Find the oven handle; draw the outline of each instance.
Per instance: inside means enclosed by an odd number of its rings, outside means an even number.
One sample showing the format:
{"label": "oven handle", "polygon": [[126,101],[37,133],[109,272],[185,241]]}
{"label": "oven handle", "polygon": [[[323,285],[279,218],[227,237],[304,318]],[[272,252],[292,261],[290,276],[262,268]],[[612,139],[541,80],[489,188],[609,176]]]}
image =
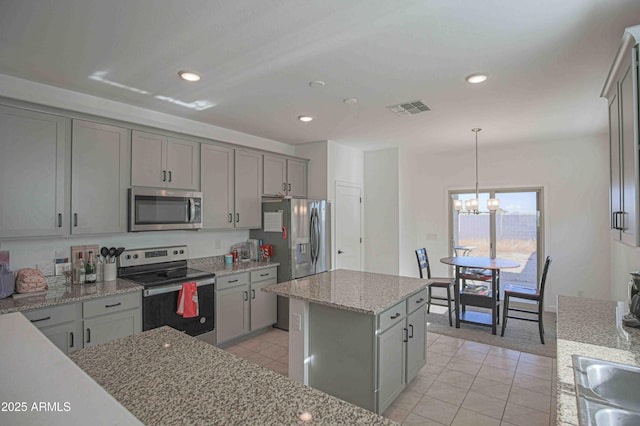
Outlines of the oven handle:
{"label": "oven handle", "polygon": [[[143,290],[143,296],[146,297],[178,291],[182,289],[182,284],[175,284],[177,285],[164,286],[153,288]],[[206,285],[213,285],[215,282],[215,278],[211,278],[204,280],[200,281],[196,281],[197,288]]]}

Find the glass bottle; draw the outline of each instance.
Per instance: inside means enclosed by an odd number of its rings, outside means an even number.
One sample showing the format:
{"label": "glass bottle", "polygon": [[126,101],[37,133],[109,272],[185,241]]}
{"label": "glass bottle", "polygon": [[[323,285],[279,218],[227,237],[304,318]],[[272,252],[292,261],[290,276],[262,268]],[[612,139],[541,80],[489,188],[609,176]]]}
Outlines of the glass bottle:
{"label": "glass bottle", "polygon": [[74,280],[76,284],[84,284],[85,282],[85,278],[86,274],[85,267],[83,260],[83,253],[79,252],[81,253],[78,253],[78,259],[76,265],[74,276]]}
{"label": "glass bottle", "polygon": [[96,267],[95,260],[94,262],[93,255],[93,251],[89,251],[88,260],[88,261],[85,268],[86,272],[85,282],[88,283],[95,283],[97,278]]}

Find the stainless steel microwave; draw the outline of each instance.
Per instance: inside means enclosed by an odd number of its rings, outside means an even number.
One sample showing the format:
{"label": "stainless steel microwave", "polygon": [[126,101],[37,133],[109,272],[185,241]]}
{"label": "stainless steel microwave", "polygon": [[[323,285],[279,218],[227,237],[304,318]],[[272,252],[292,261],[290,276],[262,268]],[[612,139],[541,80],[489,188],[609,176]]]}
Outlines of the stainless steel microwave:
{"label": "stainless steel microwave", "polygon": [[130,188],[129,193],[129,224],[128,228],[130,232],[169,230],[196,230],[202,228],[202,192],[140,188]]}

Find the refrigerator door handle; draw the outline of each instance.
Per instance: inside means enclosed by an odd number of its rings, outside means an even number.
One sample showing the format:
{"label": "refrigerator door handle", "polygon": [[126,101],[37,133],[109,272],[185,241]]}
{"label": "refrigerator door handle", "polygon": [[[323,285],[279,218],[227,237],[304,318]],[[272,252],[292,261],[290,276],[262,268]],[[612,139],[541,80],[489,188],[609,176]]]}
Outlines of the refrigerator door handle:
{"label": "refrigerator door handle", "polygon": [[317,208],[314,208],[313,214],[314,222],[314,229],[315,235],[314,239],[315,247],[314,251],[315,253],[314,263],[317,263],[319,255],[320,247],[320,230],[318,212]]}
{"label": "refrigerator door handle", "polygon": [[309,246],[311,253],[311,263],[313,264],[314,255],[313,248],[314,250],[313,238],[314,234],[313,219],[313,209],[311,209],[311,212],[309,216]]}

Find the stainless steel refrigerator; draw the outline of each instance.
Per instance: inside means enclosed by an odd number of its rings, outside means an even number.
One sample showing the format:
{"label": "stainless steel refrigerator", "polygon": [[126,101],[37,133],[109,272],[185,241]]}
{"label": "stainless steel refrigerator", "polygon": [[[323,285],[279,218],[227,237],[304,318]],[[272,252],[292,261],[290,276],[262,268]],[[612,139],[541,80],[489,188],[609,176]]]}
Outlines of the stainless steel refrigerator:
{"label": "stainless steel refrigerator", "polygon": [[[278,283],[327,271],[331,268],[331,260],[330,203],[325,200],[291,199],[277,199],[269,200],[265,199],[262,204],[263,228],[250,231],[250,237],[262,240],[264,244],[269,244],[273,246],[273,252],[272,261],[280,263],[278,270]],[[284,297],[278,297],[278,315],[276,327],[289,330],[289,299]]]}

